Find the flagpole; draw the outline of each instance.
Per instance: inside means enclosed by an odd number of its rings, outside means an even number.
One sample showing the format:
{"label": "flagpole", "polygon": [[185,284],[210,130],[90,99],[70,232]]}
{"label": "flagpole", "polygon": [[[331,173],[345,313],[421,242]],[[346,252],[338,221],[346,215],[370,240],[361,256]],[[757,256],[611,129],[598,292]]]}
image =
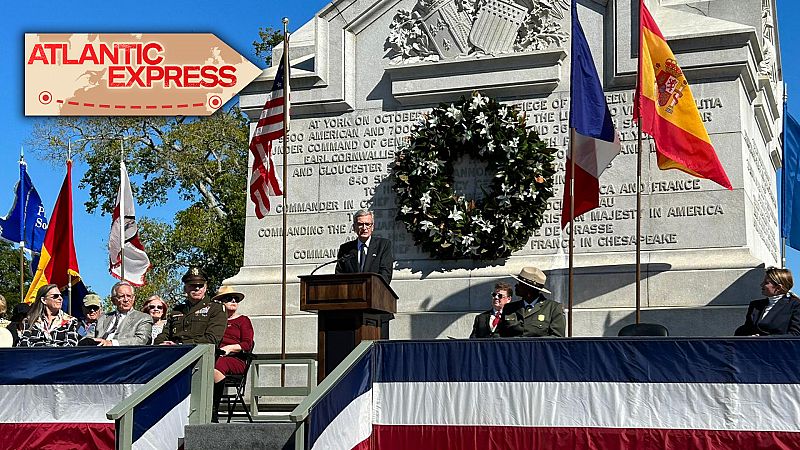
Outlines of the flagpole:
{"label": "flagpole", "polygon": [[[123,192],[119,197],[119,209],[120,231],[120,280],[125,282],[125,261],[124,257],[125,237],[125,196]],[[120,173],[120,191],[123,181],[123,166],[125,154],[124,153],[124,139],[120,139],[121,148],[119,169]]]}
{"label": "flagpole", "polygon": [[[24,286],[24,260],[25,238],[25,210],[26,203],[23,197],[22,202],[22,208],[20,216],[20,226],[21,234],[19,244],[20,268],[20,294],[21,292],[20,302],[24,302],[25,297]],[[23,181],[22,171],[25,164],[24,159],[24,149],[21,145],[20,158],[20,179],[19,183],[22,188],[19,192],[24,193],[25,189],[25,185],[22,185]]]}
{"label": "flagpole", "polygon": [[781,144],[781,206],[780,204],[781,214],[780,218],[781,220],[780,228],[781,244],[781,267],[786,268],[786,237],[784,233],[785,219],[785,180],[786,176],[785,163],[785,151],[786,129],[786,118],[788,115],[788,95],[786,82],[782,84],[784,89],[783,102],[782,135]]}
{"label": "flagpole", "polygon": [[[287,272],[287,207],[288,203],[287,199],[288,185],[288,146],[290,95],[289,62],[288,54],[289,48],[288,18],[284,17],[282,20],[284,31],[284,45],[282,57],[283,59],[284,98],[283,119],[284,135],[282,140],[283,144],[283,168],[282,223],[282,280],[281,303],[281,359],[286,359],[286,307],[287,303],[286,294]],[[281,386],[285,385],[285,365],[281,364]]]}
{"label": "flagpole", "polygon": [[[642,126],[641,111],[639,111],[639,120],[637,126],[637,164],[636,187],[636,237],[635,252],[636,256],[635,277],[635,287],[636,291],[635,302],[635,323],[640,324],[641,304],[641,179],[642,157]],[[642,19],[641,14],[642,9],[641,4],[646,0],[640,0],[638,20],[639,38],[639,45],[637,86],[637,93],[641,88],[638,84],[640,82],[641,72],[642,42],[643,37],[641,23]],[[638,104],[633,108],[639,108]]]}
{"label": "flagpole", "polygon": [[573,320],[574,292],[574,242],[573,223],[575,218],[574,213],[574,193],[575,157],[572,151],[572,135],[570,135],[570,172],[569,183],[570,201],[569,216],[570,220],[569,225],[569,259],[568,282],[568,331],[567,336],[572,338]]}
{"label": "flagpole", "polygon": [[[71,297],[72,289],[72,275],[70,274],[68,268],[68,298],[67,313],[72,316],[72,295]],[[71,162],[71,137],[68,141],[68,157],[67,162],[68,172],[69,174],[69,169]],[[71,209],[71,204],[70,207]]]}

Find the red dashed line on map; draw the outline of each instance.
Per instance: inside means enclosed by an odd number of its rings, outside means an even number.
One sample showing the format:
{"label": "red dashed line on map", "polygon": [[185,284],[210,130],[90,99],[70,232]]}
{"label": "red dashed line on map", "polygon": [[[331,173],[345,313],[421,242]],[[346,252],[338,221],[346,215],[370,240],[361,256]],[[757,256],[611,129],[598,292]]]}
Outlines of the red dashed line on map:
{"label": "red dashed line on map", "polygon": [[[124,105],[98,104],[87,102],[67,101],[58,99],[54,101],[60,105],[66,104],[73,106],[79,106],[91,108],[116,109],[123,109],[140,110],[144,109],[151,110],[159,109],[186,108],[194,108],[206,106],[205,102],[183,103],[174,105],[170,104],[154,105]],[[53,100],[49,92],[43,91],[39,97],[41,103],[46,104]],[[208,103],[213,107],[218,107],[222,100],[217,96],[212,96]]]}

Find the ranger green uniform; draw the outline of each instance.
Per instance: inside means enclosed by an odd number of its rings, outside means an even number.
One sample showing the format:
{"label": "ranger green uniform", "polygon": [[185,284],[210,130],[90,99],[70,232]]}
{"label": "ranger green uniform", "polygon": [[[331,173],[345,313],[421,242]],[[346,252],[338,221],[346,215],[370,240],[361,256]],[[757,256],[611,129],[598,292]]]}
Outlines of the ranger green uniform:
{"label": "ranger green uniform", "polygon": [[208,297],[193,305],[187,300],[180,303],[173,308],[163,330],[156,338],[153,344],[157,345],[165,341],[172,341],[176,343],[191,344],[202,344],[207,343],[218,345],[221,341],[227,325],[227,315],[222,304],[214,302]]}
{"label": "ranger green uniform", "polygon": [[[208,278],[203,270],[198,267],[191,267],[182,278],[184,285],[184,291],[187,295],[186,299],[174,306],[161,333],[154,340],[155,345],[168,341],[178,344],[211,344],[218,346],[222,340],[227,324],[227,314],[223,305],[213,301],[205,294]],[[203,298],[199,299],[202,294]]]}

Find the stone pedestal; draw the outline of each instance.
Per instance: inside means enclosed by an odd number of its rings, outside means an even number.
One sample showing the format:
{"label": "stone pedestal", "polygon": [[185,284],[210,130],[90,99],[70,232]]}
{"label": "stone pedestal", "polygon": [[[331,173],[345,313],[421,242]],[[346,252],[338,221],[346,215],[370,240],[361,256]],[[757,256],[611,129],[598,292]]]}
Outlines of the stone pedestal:
{"label": "stone pedestal", "polygon": [[[335,1],[292,35],[292,120],[288,151],[288,352],[315,352],[315,315],[298,311],[298,275],[309,274],[314,267],[335,258],[338,245],[352,238],[352,212],[361,208],[375,209],[376,234],[392,239],[397,263],[392,286],[400,297],[391,330],[392,338],[468,337],[474,314],[489,308],[492,285],[530,264],[545,269],[553,298],[567,303],[567,238],[559,227],[564,176],[564,151],[568,143],[570,10],[548,11],[536,1],[525,2],[529,14],[547,14],[547,30],[523,28],[542,21],[524,21],[517,30],[528,39],[502,54],[484,54],[478,44],[499,48],[494,37],[463,30],[480,11],[459,11],[440,20],[430,19],[441,10],[418,12],[427,20],[404,36],[396,27],[418,7],[416,0],[389,2],[369,0]],[[775,3],[771,0],[716,0],[701,2],[673,0],[647,3],[684,70],[715,149],[734,187],[732,191],[677,171],[659,171],[649,139],[644,142],[643,191],[642,320],[665,324],[673,335],[730,335],[742,321],[747,302],[758,297],[762,268],[779,260],[776,176],[782,113],[779,46],[774,25]],[[406,141],[412,126],[430,107],[477,90],[523,109],[529,123],[549,145],[558,149],[556,191],[542,225],[525,247],[506,260],[486,262],[433,260],[418,251],[402,223],[395,222],[396,201],[388,177],[394,154]],[[637,10],[631,11],[631,2],[618,0],[579,1],[578,9],[624,149],[601,177],[602,207],[576,219],[574,336],[611,336],[634,319],[635,287],[636,129],[631,118],[636,76],[638,47]],[[248,296],[241,311],[254,319],[260,353],[280,350],[281,205],[260,221],[248,206],[244,268],[229,281]],[[255,121],[275,73],[273,67],[241,94],[241,107]],[[456,172],[456,183],[487,175],[479,163],[465,162]],[[448,33],[459,35],[459,45],[442,51]],[[276,162],[282,161],[281,145],[277,142]],[[433,3],[443,8],[452,6],[445,0]],[[456,51],[464,45],[471,46],[468,54]],[[333,265],[319,272],[331,273]]]}

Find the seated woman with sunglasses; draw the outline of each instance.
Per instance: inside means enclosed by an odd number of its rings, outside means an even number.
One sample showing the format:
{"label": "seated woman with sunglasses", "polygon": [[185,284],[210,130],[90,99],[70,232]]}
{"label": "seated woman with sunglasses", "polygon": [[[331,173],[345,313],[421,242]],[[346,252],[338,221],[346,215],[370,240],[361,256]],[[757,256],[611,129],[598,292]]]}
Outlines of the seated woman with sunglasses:
{"label": "seated woman with sunglasses", "polygon": [[151,344],[162,331],[166,321],[168,306],[164,300],[158,295],[152,295],[147,301],[141,311],[150,315],[153,321]]}
{"label": "seated woman with sunglasses", "polygon": [[243,374],[246,365],[244,360],[236,355],[242,352],[251,352],[253,348],[254,329],[250,320],[247,316],[237,314],[239,302],[243,300],[245,294],[235,291],[231,286],[222,286],[212,301],[223,303],[227,316],[227,326],[218,353],[220,355],[215,364],[214,375],[214,398],[212,412],[212,422],[217,422],[217,407],[222,394],[223,386],[222,381],[230,374]]}
{"label": "seated woman with sunglasses", "polygon": [[49,284],[38,289],[35,299],[27,315],[27,324],[20,338],[19,347],[47,347],[76,346],[78,342],[78,320],[62,311],[63,297],[57,285]]}

